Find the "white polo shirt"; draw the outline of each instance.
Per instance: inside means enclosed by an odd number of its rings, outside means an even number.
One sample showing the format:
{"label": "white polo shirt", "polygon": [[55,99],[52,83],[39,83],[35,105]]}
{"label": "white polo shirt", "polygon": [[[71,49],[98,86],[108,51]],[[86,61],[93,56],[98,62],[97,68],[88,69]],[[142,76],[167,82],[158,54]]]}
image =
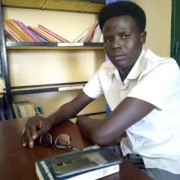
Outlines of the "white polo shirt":
{"label": "white polo shirt", "polygon": [[108,104],[113,111],[122,100],[127,97],[132,97],[144,100],[158,107],[155,109],[145,117],[127,129],[127,138],[124,138],[121,143],[121,147],[124,155],[129,153],[133,153],[141,155],[144,161],[146,168],[158,168],[169,171],[176,174],[180,174],[180,70],[175,60],[171,58],[160,57],[156,55],[149,50],[145,51],[143,50],[140,56],[131,70],[126,79],[122,82],[118,71],[114,65],[109,61],[104,62],[99,69],[86,85],[83,90],[89,97],[96,98],[104,95]]}

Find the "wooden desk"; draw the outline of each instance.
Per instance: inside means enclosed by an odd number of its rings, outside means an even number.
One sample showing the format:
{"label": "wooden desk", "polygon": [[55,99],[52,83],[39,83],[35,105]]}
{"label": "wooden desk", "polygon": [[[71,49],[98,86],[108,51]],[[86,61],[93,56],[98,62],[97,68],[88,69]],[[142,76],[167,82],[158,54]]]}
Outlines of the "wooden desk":
{"label": "wooden desk", "polygon": [[[64,151],[49,147],[50,148],[42,147],[38,146],[32,149],[28,148],[23,148],[21,145],[21,133],[24,125],[26,121],[25,119],[16,119],[18,120],[4,121],[0,121],[0,180],[38,180],[35,170],[35,161],[41,159],[53,156],[60,153],[64,152]],[[54,137],[61,133],[65,133],[69,134],[72,139],[72,143],[75,148],[81,148],[90,145],[88,141],[82,137],[77,126],[71,122],[67,121],[60,126],[53,129],[52,134]],[[145,174],[128,162],[128,161],[124,160],[123,164],[121,166],[121,172],[116,174],[103,178],[108,180],[111,179],[115,180],[119,179],[124,180],[149,180],[150,178]]]}

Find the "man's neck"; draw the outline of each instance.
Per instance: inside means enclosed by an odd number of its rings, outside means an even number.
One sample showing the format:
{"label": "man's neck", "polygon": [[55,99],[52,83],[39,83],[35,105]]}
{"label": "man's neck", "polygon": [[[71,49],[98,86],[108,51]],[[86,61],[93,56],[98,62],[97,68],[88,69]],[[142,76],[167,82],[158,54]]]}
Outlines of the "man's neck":
{"label": "man's neck", "polygon": [[124,68],[118,68],[119,74],[121,78],[121,79],[123,82],[131,70],[135,63],[132,64]]}

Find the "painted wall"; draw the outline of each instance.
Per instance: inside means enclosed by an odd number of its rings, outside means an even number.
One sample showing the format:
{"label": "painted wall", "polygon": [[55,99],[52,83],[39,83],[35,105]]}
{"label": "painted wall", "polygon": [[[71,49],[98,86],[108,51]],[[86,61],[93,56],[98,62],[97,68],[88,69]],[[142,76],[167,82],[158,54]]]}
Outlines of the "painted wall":
{"label": "painted wall", "polygon": [[171,17],[171,0],[164,0],[160,1],[154,0],[133,0],[133,2],[135,2],[138,4],[145,10],[147,18],[147,29],[146,27],[147,33],[147,41],[145,47],[146,49],[149,48],[156,53],[161,56],[170,56],[170,45]]}

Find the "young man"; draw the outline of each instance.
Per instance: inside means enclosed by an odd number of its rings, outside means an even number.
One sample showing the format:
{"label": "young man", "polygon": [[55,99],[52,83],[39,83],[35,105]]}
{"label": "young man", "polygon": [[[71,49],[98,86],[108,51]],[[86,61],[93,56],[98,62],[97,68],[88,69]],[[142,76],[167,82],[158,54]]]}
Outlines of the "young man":
{"label": "young man", "polygon": [[86,85],[81,93],[71,101],[65,104],[54,113],[47,118],[35,117],[28,120],[23,133],[23,146],[34,147],[34,141],[39,135],[48,131],[54,126],[77,115],[84,107],[97,98],[104,95],[112,111],[110,115],[102,121],[94,120],[86,116],[78,116],[77,123],[83,135],[87,137],[91,142],[103,146],[109,146],[115,143],[125,130],[128,137],[123,138],[120,145],[123,155],[140,168],[147,172],[154,179],[162,180],[171,179],[180,179],[180,113],[179,109],[180,105],[180,73],[179,68],[175,61],[171,58],[159,57],[149,50],[145,51],[142,47],[146,40],[146,33],[145,29],[146,23],[146,17],[144,11],[135,3],[125,1],[123,2],[118,2],[107,5],[102,9],[99,15],[99,24],[104,37],[104,48],[110,60],[103,63],[99,69]]}

